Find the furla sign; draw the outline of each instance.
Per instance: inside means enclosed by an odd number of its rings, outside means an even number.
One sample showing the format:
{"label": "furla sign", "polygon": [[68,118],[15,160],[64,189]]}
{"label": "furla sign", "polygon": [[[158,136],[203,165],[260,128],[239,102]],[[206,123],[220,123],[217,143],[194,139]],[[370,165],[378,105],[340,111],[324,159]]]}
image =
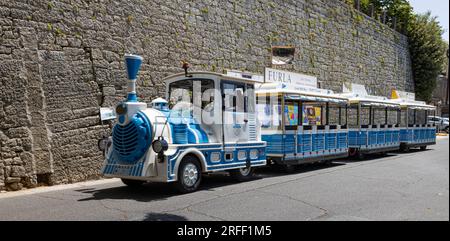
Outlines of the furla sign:
{"label": "furla sign", "polygon": [[268,83],[278,83],[282,84],[287,87],[295,89],[308,87],[317,88],[318,84],[317,77],[305,75],[302,74],[285,71],[270,68],[266,68],[265,71],[265,82]]}

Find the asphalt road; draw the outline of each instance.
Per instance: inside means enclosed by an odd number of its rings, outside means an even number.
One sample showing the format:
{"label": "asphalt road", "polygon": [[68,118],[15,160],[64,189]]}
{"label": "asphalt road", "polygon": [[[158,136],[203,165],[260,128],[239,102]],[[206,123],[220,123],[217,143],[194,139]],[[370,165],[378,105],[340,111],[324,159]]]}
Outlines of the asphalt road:
{"label": "asphalt road", "polygon": [[12,193],[0,193],[0,220],[183,220],[236,220],[240,221],[255,220],[434,220],[449,220],[449,142],[447,138],[439,140],[437,145],[424,152],[416,151],[406,154],[390,154],[386,156],[374,156],[368,160],[355,162],[337,161],[332,166],[316,165],[302,167],[298,172],[288,175],[279,170],[266,168],[259,170],[254,181],[238,183],[225,176],[205,177],[201,190],[195,193],[184,195],[177,194],[169,185],[159,184],[149,184],[141,188],[133,190],[126,187],[118,180],[105,180],[62,186],[34,189]]}

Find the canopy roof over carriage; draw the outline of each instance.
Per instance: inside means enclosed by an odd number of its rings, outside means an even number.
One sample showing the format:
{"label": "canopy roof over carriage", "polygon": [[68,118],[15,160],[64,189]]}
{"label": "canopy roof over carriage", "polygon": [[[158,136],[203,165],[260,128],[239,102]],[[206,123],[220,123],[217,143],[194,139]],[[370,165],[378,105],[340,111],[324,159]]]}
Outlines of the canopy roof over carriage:
{"label": "canopy roof over carriage", "polygon": [[326,102],[340,104],[346,104],[348,100],[333,93],[333,91],[329,90],[308,87],[293,89],[278,83],[267,83],[259,86],[256,90],[257,96],[283,96],[287,100],[293,100],[315,102]]}
{"label": "canopy roof over carriage", "polygon": [[387,98],[388,97],[374,96],[369,95],[365,96],[360,96],[353,94],[349,93],[351,94],[341,94],[340,96],[348,99],[349,104],[359,104],[364,107],[379,107],[399,109],[400,108],[400,104]]}
{"label": "canopy roof over carriage", "polygon": [[263,76],[255,74],[247,73],[236,71],[227,70],[225,74],[223,74],[212,72],[204,72],[200,71],[194,72],[189,72],[187,77],[185,73],[180,73],[166,77],[162,80],[166,83],[180,80],[185,79],[194,79],[198,78],[199,79],[217,77],[224,80],[229,80],[251,84],[260,84],[264,82]]}
{"label": "canopy roof over carriage", "polygon": [[364,107],[375,107],[388,108],[399,109],[400,105],[396,102],[388,98],[383,96],[379,96],[369,95],[365,87],[365,86],[357,84],[351,83],[343,83],[343,93],[338,95],[347,99],[350,104],[356,104],[360,105]]}
{"label": "canopy roof over carriage", "polygon": [[435,111],[437,107],[430,105],[426,104],[426,102],[422,101],[416,101],[415,98],[415,94],[413,93],[406,92],[395,90],[393,90],[392,93],[391,100],[399,104],[402,108],[406,108],[414,110],[420,110]]}

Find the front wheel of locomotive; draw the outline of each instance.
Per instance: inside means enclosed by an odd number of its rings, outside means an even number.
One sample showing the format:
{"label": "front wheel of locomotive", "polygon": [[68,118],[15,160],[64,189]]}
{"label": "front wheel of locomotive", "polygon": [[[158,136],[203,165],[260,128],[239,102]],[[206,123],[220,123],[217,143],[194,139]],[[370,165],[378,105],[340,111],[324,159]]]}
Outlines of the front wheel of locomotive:
{"label": "front wheel of locomotive", "polygon": [[178,171],[178,180],[175,185],[179,192],[184,193],[188,193],[195,192],[198,188],[201,182],[202,177],[202,173],[201,168],[199,161],[195,157],[191,156],[186,156],[181,162]]}
{"label": "front wheel of locomotive", "polygon": [[253,178],[254,170],[253,168],[249,167],[245,168],[243,168],[229,171],[231,177],[236,180],[240,182],[243,182],[251,180]]}

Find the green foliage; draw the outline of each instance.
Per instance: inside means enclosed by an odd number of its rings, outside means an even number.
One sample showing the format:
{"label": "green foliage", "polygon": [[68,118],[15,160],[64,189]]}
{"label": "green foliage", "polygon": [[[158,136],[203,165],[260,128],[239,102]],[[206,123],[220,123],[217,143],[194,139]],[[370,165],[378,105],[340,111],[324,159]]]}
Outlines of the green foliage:
{"label": "green foliage", "polygon": [[203,7],[200,11],[202,12],[200,13],[207,14],[208,14],[209,10],[206,6],[204,9]]}
{"label": "green foliage", "polygon": [[[370,15],[373,8],[375,18],[382,16],[385,11],[387,15],[386,24],[392,26],[396,23],[396,30],[408,36],[412,67],[415,84],[416,95],[419,99],[427,101],[431,100],[433,90],[436,88],[436,80],[438,76],[446,67],[446,52],[448,48],[448,44],[442,40],[442,36],[443,30],[436,18],[431,16],[431,13],[421,15],[415,14],[411,5],[407,0],[360,0],[360,10]],[[343,0],[348,4],[354,6],[356,0]],[[385,66],[385,59],[380,60],[382,66]],[[395,42],[401,41],[397,36]]]}
{"label": "green foliage", "polygon": [[52,10],[54,7],[53,3],[52,2],[48,2],[47,4],[47,8],[48,10]]}
{"label": "green foliage", "polygon": [[430,12],[426,13],[426,14],[413,16],[412,20],[408,27],[408,34],[410,45],[411,60],[412,60],[413,75],[415,82],[416,95],[420,100],[431,101],[432,93],[436,86],[436,80],[444,67],[445,63],[447,47],[446,43],[442,39],[443,30],[436,18],[437,17],[432,17]]}
{"label": "green foliage", "polygon": [[[386,11],[387,17],[386,24],[393,26],[394,24],[394,16],[396,19],[397,30],[404,33],[406,32],[407,26],[412,14],[413,10],[411,6],[407,0],[360,0],[360,10],[368,15],[372,15],[372,7],[373,9],[374,18],[378,18],[382,16],[384,11]],[[355,0],[344,0],[349,4],[353,6],[355,5]]]}
{"label": "green foliage", "polygon": [[134,18],[132,15],[128,15],[126,20],[128,24],[131,24],[133,22]]}

